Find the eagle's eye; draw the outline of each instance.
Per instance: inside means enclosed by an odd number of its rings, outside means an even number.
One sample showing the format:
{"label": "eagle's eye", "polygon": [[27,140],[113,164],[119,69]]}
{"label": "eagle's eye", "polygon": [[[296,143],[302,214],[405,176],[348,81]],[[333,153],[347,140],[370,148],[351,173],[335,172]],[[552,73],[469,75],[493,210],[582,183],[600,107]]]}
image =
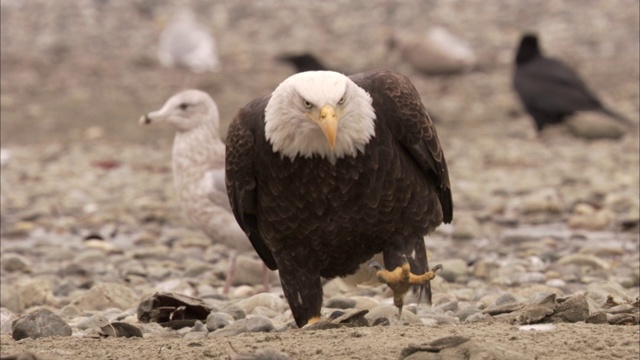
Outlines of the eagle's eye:
{"label": "eagle's eye", "polygon": [[308,101],[303,99],[303,106],[308,109],[310,109],[313,105]]}
{"label": "eagle's eye", "polygon": [[184,111],[185,110],[189,107],[189,104],[185,103],[181,103],[179,106],[180,109]]}
{"label": "eagle's eye", "polygon": [[344,104],[346,100],[346,96],[342,96],[338,103],[338,104],[342,105]]}

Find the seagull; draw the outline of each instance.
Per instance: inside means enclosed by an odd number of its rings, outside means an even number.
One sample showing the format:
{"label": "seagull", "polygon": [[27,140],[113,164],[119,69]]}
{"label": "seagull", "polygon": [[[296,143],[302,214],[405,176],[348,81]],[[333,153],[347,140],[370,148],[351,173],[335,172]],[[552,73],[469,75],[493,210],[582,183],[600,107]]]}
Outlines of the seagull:
{"label": "seagull", "polygon": [[217,52],[216,43],[214,38],[206,27],[197,21],[195,14],[190,8],[184,7],[179,9],[172,17],[169,23],[160,35],[158,51],[158,58],[162,65],[166,67],[184,68],[195,73],[218,72],[221,67]]}
{"label": "seagull", "polygon": [[[236,260],[238,253],[255,252],[245,233],[240,227],[232,214],[225,184],[225,145],[219,136],[219,115],[217,105],[207,93],[199,90],[185,90],[171,97],[159,110],[150,112],[142,116],[139,121],[142,125],[158,122],[170,123],[176,130],[173,148],[172,161],[174,188],[182,208],[190,221],[214,242],[223,244],[237,251],[232,258],[223,292],[227,295],[236,270]],[[268,272],[264,266],[263,281],[265,289],[269,289]]]}

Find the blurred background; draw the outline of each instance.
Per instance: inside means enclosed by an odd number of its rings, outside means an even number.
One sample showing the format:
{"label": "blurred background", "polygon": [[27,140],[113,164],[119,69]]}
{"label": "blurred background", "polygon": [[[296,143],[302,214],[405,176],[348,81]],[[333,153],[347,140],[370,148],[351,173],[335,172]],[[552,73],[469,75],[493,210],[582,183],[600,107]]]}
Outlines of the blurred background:
{"label": "blurred background", "polygon": [[[183,88],[198,88],[209,92],[218,104],[224,129],[239,107],[256,97],[268,93],[282,80],[293,73],[293,68],[274,59],[279,54],[309,52],[320,58],[328,67],[351,73],[377,68],[387,68],[406,73],[414,82],[428,107],[446,126],[455,124],[459,132],[475,124],[485,123],[495,128],[516,124],[515,131],[533,135],[530,118],[512,119],[523,114],[511,87],[514,53],[522,31],[536,31],[540,36],[543,50],[574,67],[601,98],[622,113],[635,119],[638,112],[639,46],[638,0],[584,1],[494,1],[490,2],[418,0],[394,1],[389,0],[302,2],[294,0],[249,1],[87,0],[1,0],[1,86],[0,109],[3,146],[59,141],[104,138],[109,141],[152,142],[161,137],[170,137],[171,129],[159,127],[139,131],[135,120],[143,113],[160,107],[169,96]],[[390,50],[387,44],[391,35],[402,32],[420,36],[431,26],[441,26],[466,41],[475,53],[478,62],[473,70],[462,75],[426,76],[409,65],[396,50]],[[221,71],[196,74],[187,70],[162,67],[157,55],[160,34],[181,6],[188,6],[216,39]]]}
{"label": "blurred background", "polygon": [[[185,226],[184,217],[175,204],[171,176],[171,145],[174,129],[169,126],[138,126],[138,118],[146,112],[160,108],[169,96],[187,87],[207,91],[219,105],[223,138],[229,122],[241,106],[258,96],[268,94],[296,69],[276,59],[283,54],[313,53],[327,67],[350,73],[385,67],[406,74],[416,86],[429,112],[433,115],[449,166],[456,209],[455,228],[472,238],[500,236],[502,225],[561,222],[570,225],[571,216],[580,215],[580,204],[587,204],[592,217],[606,210],[596,229],[637,227],[639,215],[638,146],[640,10],[638,0],[528,1],[499,0],[488,2],[466,1],[382,0],[303,2],[295,0],[248,1],[88,0],[1,0],[1,73],[0,114],[3,155],[2,188],[2,226],[4,235],[21,236],[39,228],[60,228],[63,232],[102,227],[111,223],[126,223],[160,232],[165,224]],[[537,32],[544,52],[574,68],[604,103],[637,123],[620,138],[591,141],[568,134],[538,134],[512,88],[515,52],[523,32]],[[196,73],[185,68],[163,66],[158,56],[161,33],[171,26],[177,13],[185,7],[192,10],[205,32],[214,37],[219,65],[218,71]],[[415,50],[427,31],[438,26],[459,38],[474,53],[473,65],[457,73],[426,73],[410,61],[399,37],[419,39],[407,48]],[[575,226],[593,228],[596,221],[588,217]]]}

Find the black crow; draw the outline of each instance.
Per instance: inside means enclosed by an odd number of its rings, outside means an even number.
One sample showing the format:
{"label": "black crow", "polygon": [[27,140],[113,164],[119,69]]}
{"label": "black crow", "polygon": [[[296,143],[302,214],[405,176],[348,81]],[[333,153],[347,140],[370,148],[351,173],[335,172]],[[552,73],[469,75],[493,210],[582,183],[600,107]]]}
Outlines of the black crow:
{"label": "black crow", "polygon": [[303,54],[291,55],[282,55],[277,57],[277,59],[283,62],[288,63],[292,65],[296,68],[296,72],[300,72],[322,70],[331,70],[321,63],[316,57],[311,54],[307,53],[301,53]]}
{"label": "black crow", "polygon": [[522,36],[515,60],[516,66],[513,81],[513,85],[527,111],[533,118],[539,133],[546,125],[560,123],[567,117],[578,111],[599,111],[619,121],[630,123],[628,119],[607,108],[587,86],[577,73],[561,61],[544,56],[540,49],[537,36],[533,34],[526,34]]}

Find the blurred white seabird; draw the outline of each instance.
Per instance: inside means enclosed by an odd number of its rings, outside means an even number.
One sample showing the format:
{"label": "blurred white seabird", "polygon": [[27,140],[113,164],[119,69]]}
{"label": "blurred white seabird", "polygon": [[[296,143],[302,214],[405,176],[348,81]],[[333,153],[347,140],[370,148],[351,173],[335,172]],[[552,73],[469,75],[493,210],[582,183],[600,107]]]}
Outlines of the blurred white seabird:
{"label": "blurred white seabird", "polygon": [[220,70],[220,64],[217,52],[216,43],[214,38],[206,27],[197,21],[195,14],[191,9],[184,7],[179,9],[172,17],[168,24],[161,34],[159,42],[158,55],[160,62],[167,67],[174,67],[185,68],[195,73],[216,72]]}

